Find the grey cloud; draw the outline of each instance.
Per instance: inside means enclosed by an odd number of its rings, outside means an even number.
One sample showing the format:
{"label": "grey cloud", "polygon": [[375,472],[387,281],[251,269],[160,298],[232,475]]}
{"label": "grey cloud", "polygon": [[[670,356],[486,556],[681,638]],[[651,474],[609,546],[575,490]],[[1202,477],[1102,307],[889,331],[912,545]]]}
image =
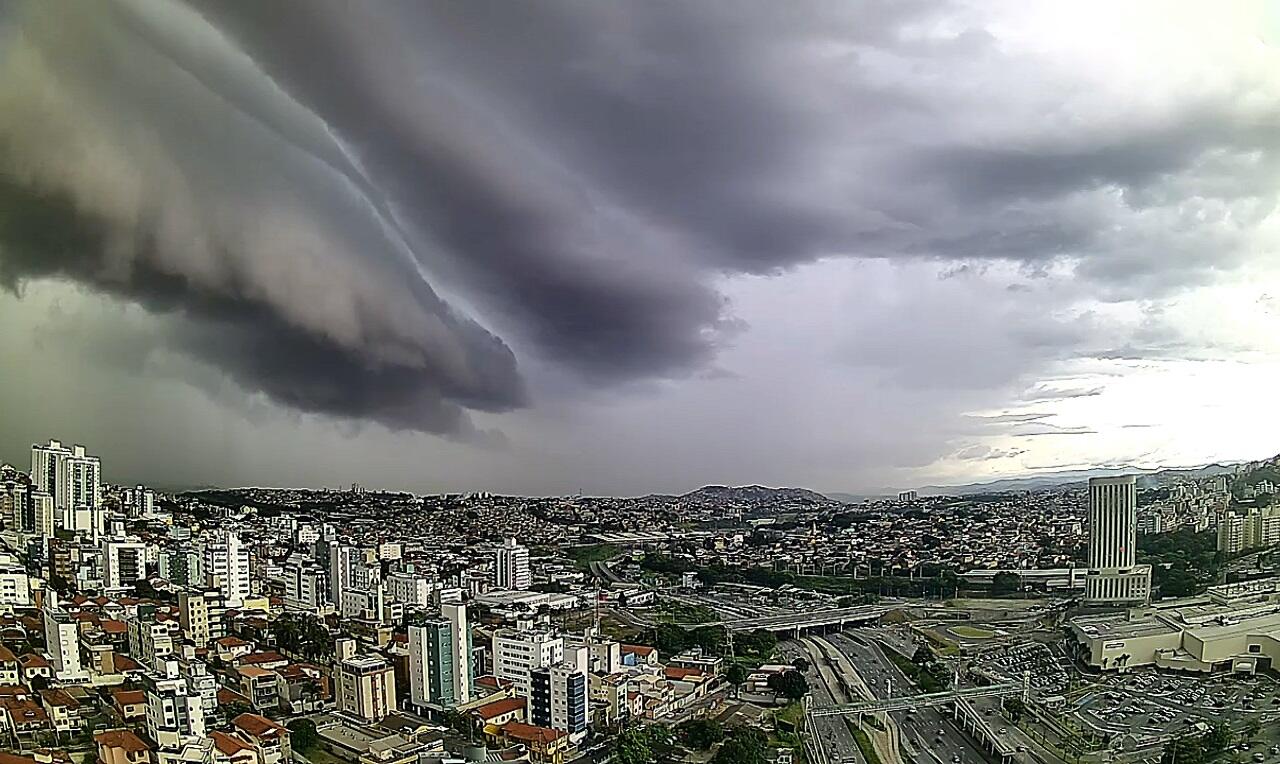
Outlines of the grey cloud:
{"label": "grey cloud", "polygon": [[[523,370],[543,363],[599,386],[696,375],[713,366],[737,323],[716,282],[726,276],[769,273],[829,257],[962,261],[943,276],[981,275],[993,261],[1016,262],[1028,279],[1065,264],[1109,299],[1174,290],[1241,262],[1249,232],[1274,204],[1277,139],[1263,115],[1240,115],[1230,91],[1176,105],[1161,122],[1118,119],[1101,129],[1068,131],[1051,110],[1026,109],[1064,76],[1012,57],[972,10],[926,2],[697,3],[692,4],[308,2],[153,4],[121,0],[88,7],[57,2],[16,3],[5,10],[6,76],[0,80],[0,175],[12,207],[46,215],[38,229],[11,216],[0,223],[0,264],[11,283],[38,277],[72,279],[179,319],[165,340],[220,367],[241,385],[295,408],[434,432],[469,432],[468,411],[504,411],[528,404]],[[925,304],[903,306],[903,331],[858,337],[850,353],[917,388],[994,388],[1091,343],[1100,330],[1088,315],[1061,320],[1026,302],[991,309],[977,300],[948,316]],[[904,370],[903,344],[939,351]],[[930,39],[903,31],[940,26],[955,33]]]}
{"label": "grey cloud", "polygon": [[1105,388],[1101,387],[1065,387],[1059,388],[1048,385],[1038,385],[1022,394],[1022,399],[1029,401],[1053,401],[1102,395]]}
{"label": "grey cloud", "polygon": [[[262,392],[297,409],[381,422],[387,426],[466,435],[471,430],[464,409],[500,411],[520,405],[525,397],[513,355],[501,341],[444,302],[403,255],[383,219],[330,167],[248,114],[226,109],[217,95],[190,84],[185,70],[156,55],[115,10],[61,13],[53,7],[30,8],[21,35],[7,51],[0,121],[0,275],[14,290],[27,278],[72,279],[179,319],[165,340],[217,366],[247,389]],[[96,78],[101,70],[116,70],[120,79]]]}
{"label": "grey cloud", "polygon": [[981,444],[975,444],[960,449],[952,454],[950,458],[966,461],[988,461],[1015,457],[1026,453],[1026,449],[1008,448],[999,448]]}
{"label": "grey cloud", "polygon": [[1016,425],[1010,433],[1013,437],[1032,437],[1066,435],[1086,435],[1097,434],[1096,431],[1084,426],[1068,426],[1056,425],[1045,422],[1035,422]]}
{"label": "grey cloud", "polygon": [[1055,415],[1051,413],[1038,413],[1028,412],[1026,413],[1006,413],[991,415],[968,415],[969,418],[976,420],[985,424],[998,424],[1032,422],[1050,418]]}

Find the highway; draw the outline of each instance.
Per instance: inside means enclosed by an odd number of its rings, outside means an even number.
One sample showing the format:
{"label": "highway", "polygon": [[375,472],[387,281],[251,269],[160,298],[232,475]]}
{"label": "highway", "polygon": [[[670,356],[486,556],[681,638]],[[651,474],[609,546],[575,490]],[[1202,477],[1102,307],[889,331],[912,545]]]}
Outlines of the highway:
{"label": "highway", "polygon": [[[850,700],[830,669],[823,669],[824,661],[812,651],[812,647],[795,642],[783,642],[778,645],[778,654],[781,660],[789,663],[802,656],[811,664],[805,676],[809,682],[813,705],[817,707],[834,705]],[[810,736],[813,743],[824,755],[816,764],[865,764],[846,722],[842,717],[828,717],[815,720]]]}
{"label": "highway", "polygon": [[[992,761],[991,757],[966,733],[952,720],[948,709],[926,707],[910,712],[896,712],[891,715],[900,730],[900,747],[904,759],[921,764],[948,764],[955,761],[964,764],[978,764]],[[844,633],[832,635],[827,641],[847,659],[878,699],[892,696],[920,694],[906,678],[883,654],[880,647],[864,637]]]}

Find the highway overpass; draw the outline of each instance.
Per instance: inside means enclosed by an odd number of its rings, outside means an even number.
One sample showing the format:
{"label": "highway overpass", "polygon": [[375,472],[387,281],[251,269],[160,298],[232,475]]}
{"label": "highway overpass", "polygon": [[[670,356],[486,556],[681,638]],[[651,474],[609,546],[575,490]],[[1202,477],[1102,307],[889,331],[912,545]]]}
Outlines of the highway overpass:
{"label": "highway overpass", "polygon": [[1026,690],[1022,683],[1008,683],[993,685],[969,687],[919,695],[903,695],[893,698],[869,700],[821,708],[812,709],[809,713],[814,716],[855,715],[866,713],[888,712],[908,710],[923,706],[933,706],[957,703],[969,698],[976,697],[1023,694]]}
{"label": "highway overpass", "polygon": [[701,624],[689,624],[690,628],[709,625],[720,626],[735,632],[748,632],[758,630],[789,634],[798,638],[804,631],[815,628],[835,627],[841,630],[847,626],[862,625],[878,622],[883,615],[895,608],[884,606],[860,606],[848,608],[842,608],[748,618],[725,620]]}

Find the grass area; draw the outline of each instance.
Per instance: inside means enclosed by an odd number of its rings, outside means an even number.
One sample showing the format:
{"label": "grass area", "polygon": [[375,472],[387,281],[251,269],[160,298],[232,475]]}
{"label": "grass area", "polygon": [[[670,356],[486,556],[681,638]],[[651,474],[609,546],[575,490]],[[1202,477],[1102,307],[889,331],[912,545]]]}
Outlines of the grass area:
{"label": "grass area", "polygon": [[930,667],[922,666],[892,650],[883,651],[895,665],[904,674],[923,691],[927,693],[945,690],[949,684],[949,678],[944,674],[939,676],[929,669],[933,667],[939,667],[944,673],[946,668],[936,663],[930,664]]}
{"label": "grass area", "polygon": [[785,748],[790,748],[792,751],[792,758],[793,764],[802,764],[806,761],[804,753],[804,747],[800,735],[796,733],[779,732],[768,737],[767,744],[772,747]]}
{"label": "grass area", "polygon": [[987,639],[993,637],[995,633],[989,630],[964,625],[950,627],[949,631],[957,636],[970,639]]}
{"label": "grass area", "polygon": [[601,630],[605,636],[629,644],[637,641],[643,634],[643,630],[637,628],[611,614],[604,614],[601,618]]}
{"label": "grass area", "polygon": [[567,553],[574,562],[576,567],[582,570],[587,570],[591,562],[603,562],[611,559],[619,555],[622,551],[617,547],[608,543],[570,548]]}
{"label": "grass area", "polygon": [[773,713],[777,720],[790,724],[793,729],[800,727],[804,714],[803,704],[799,702],[795,702]]}
{"label": "grass area", "polygon": [[867,764],[881,764],[881,760],[873,747],[867,734],[856,724],[850,720],[846,719],[846,722]]}
{"label": "grass area", "polygon": [[690,604],[673,600],[663,599],[656,606],[653,612],[659,622],[665,622],[685,624],[696,624],[713,622],[719,620],[717,613],[712,609],[702,605]]}
{"label": "grass area", "polygon": [[[948,656],[957,654],[959,651],[959,646],[953,641],[948,639],[940,633],[932,629],[915,629],[915,631],[926,639],[937,651],[940,654]],[[890,650],[891,653],[895,651]]]}

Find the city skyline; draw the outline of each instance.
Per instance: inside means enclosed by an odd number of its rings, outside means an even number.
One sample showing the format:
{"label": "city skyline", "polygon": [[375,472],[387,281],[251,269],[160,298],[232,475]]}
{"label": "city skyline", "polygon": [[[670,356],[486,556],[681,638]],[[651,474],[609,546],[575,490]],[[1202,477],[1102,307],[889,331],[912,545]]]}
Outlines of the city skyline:
{"label": "city skyline", "polygon": [[102,3],[85,9],[31,1],[0,10],[0,206],[0,369],[0,458],[23,466],[27,447],[53,437],[90,446],[122,481],[176,485],[371,485],[421,491],[634,495],[753,483],[861,493],[1098,466],[1184,466],[1270,457],[1280,414],[1270,403],[1280,364],[1276,198],[1280,23],[1274,4],[1136,3],[1121,13],[1103,3],[808,4],[782,13],[767,3],[605,7],[564,2],[513,8],[437,5]]}

